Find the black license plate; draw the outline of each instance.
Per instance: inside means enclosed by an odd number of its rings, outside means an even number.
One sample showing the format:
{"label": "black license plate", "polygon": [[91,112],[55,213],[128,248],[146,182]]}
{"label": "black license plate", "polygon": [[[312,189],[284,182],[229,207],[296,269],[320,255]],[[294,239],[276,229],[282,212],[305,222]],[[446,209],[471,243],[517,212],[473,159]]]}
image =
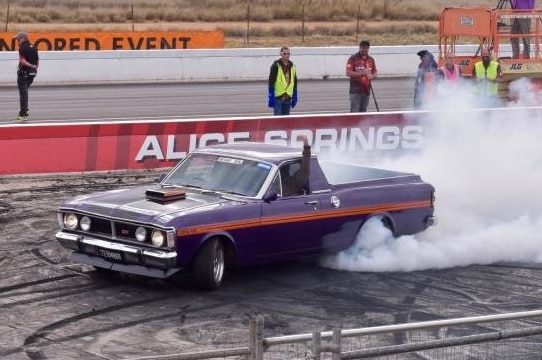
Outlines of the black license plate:
{"label": "black license plate", "polygon": [[117,262],[122,262],[124,261],[122,253],[110,250],[102,249],[98,249],[99,253],[100,256],[105,259],[110,261]]}

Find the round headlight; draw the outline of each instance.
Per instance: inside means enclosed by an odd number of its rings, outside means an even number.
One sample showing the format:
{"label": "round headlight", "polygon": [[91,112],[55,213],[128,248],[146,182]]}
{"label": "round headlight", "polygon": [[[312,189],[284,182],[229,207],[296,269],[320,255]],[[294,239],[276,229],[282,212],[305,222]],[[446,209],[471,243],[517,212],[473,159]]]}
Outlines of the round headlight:
{"label": "round headlight", "polygon": [[64,225],[67,229],[71,230],[75,230],[78,226],[78,216],[73,213],[68,213],[64,215],[64,220],[63,218]]}
{"label": "round headlight", "polygon": [[153,230],[151,237],[152,244],[157,247],[161,247],[164,245],[165,241],[165,237],[163,232],[158,230]]}
{"label": "round headlight", "polygon": [[138,241],[142,242],[146,240],[147,230],[143,227],[138,227],[135,232],[135,237]]}
{"label": "round headlight", "polygon": [[83,216],[80,221],[80,226],[83,231],[89,231],[91,226],[91,219],[87,216]]}

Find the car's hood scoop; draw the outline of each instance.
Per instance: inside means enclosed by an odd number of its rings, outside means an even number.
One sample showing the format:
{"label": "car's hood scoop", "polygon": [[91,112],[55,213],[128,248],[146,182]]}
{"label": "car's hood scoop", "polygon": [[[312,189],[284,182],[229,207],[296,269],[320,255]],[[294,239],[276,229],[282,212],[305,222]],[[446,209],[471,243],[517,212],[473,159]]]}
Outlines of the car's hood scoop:
{"label": "car's hood scoop", "polygon": [[169,189],[165,188],[166,189],[149,189],[145,191],[146,199],[152,201],[163,204],[173,202],[173,201],[184,200],[186,197],[186,191],[182,189],[172,189],[174,188]]}

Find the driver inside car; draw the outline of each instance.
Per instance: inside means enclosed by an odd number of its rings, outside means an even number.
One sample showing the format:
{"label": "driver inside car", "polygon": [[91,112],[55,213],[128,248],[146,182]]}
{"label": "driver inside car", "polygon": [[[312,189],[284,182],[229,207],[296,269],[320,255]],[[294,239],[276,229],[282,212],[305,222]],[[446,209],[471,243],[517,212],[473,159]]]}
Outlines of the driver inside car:
{"label": "driver inside car", "polygon": [[282,197],[290,196],[294,196],[306,194],[308,191],[308,184],[310,169],[311,148],[305,135],[303,137],[303,149],[301,161],[291,163],[284,165],[280,168],[281,181],[282,185]]}

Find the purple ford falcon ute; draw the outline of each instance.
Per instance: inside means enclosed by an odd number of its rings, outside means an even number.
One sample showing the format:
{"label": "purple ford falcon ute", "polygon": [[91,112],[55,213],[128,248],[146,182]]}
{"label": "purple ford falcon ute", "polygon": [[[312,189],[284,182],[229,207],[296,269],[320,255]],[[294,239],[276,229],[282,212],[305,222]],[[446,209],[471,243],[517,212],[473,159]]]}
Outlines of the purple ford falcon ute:
{"label": "purple ford falcon ute", "polygon": [[216,289],[221,285],[227,268],[338,252],[350,248],[364,223],[371,217],[378,215],[395,236],[417,233],[434,224],[434,188],[417,175],[349,164],[321,162],[311,152],[305,138],[304,151],[284,146],[256,143],[221,144],[198,149],[188,155],[156,184],[108,191],[75,197],[61,205],[58,211],[59,230],[55,236],[62,246],[72,251],[71,258],[75,262],[93,265],[97,270],[122,272],[161,278],[167,278],[184,269],[192,272],[196,285],[203,289]]}

